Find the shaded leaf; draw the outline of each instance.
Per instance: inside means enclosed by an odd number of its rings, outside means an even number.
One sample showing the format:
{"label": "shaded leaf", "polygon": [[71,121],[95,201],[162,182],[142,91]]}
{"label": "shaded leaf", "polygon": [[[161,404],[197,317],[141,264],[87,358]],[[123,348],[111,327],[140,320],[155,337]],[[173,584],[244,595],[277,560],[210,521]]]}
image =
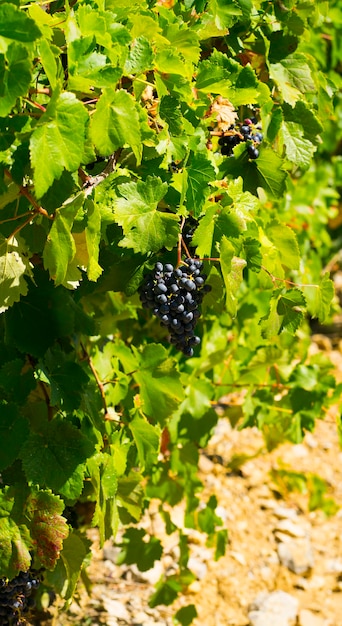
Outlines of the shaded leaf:
{"label": "shaded leaf", "polygon": [[29,260],[25,253],[25,248],[14,238],[8,240],[0,234],[0,313],[10,306],[19,301],[21,297],[27,294],[28,290],[28,285],[25,279],[25,275],[31,276],[31,270]]}
{"label": "shaded leaf", "polygon": [[123,563],[127,565],[136,564],[140,571],[146,571],[150,569],[154,566],[155,561],[160,559],[163,551],[160,540],[156,537],[147,535],[144,529],[132,528],[128,528],[123,535],[122,543],[118,544],[121,549],[120,553],[116,561],[119,565]]}
{"label": "shaded leaf", "polygon": [[306,304],[306,302],[302,292],[297,289],[292,289],[280,296],[277,305],[277,312],[282,318],[281,325],[279,331],[285,329],[294,334],[303,320],[304,318],[304,313],[303,309]]}
{"label": "shaded leaf", "polygon": [[38,432],[32,432],[21,450],[21,455],[24,470],[28,480],[40,485],[48,487],[70,499],[78,497],[82,491],[85,468],[84,462],[93,454],[94,446],[81,432],[69,423],[60,418],[56,418],[52,421],[40,424]]}
{"label": "shaded leaf", "polygon": [[[13,42],[7,49],[6,55],[0,54],[0,117],[4,117],[9,114],[12,108],[16,104],[17,98],[26,95],[31,81],[31,64],[28,52],[24,47]],[[0,14],[2,9],[4,5],[0,5]],[[0,23],[0,31],[1,29],[1,21]]]}
{"label": "shaded leaf", "polygon": [[68,600],[73,596],[79,578],[85,564],[90,555],[91,542],[77,531],[69,532],[68,537],[64,540],[61,555],[53,572],[47,572],[45,577],[49,585],[52,585],[55,590],[63,599]]}
{"label": "shaded leaf", "polygon": [[[14,403],[8,404],[0,401],[0,410],[1,414],[0,421],[0,435],[1,441],[0,466],[0,471],[11,465],[17,458],[22,446],[27,439],[29,434],[29,429],[28,422]],[[0,387],[1,385],[1,377],[0,379]]]}
{"label": "shaded leaf", "polygon": [[25,43],[32,42],[41,36],[41,33],[34,20],[27,16],[27,14],[18,8],[12,3],[7,3],[5,2],[0,5],[0,38],[8,39]]}

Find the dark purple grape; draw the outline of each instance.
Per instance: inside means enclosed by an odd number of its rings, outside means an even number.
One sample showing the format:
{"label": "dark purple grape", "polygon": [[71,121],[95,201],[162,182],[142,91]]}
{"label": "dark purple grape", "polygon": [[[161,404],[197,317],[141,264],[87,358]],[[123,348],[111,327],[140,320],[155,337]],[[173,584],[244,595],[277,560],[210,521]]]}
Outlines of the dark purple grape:
{"label": "dark purple grape", "polygon": [[248,145],[247,147],[247,151],[248,155],[251,159],[257,159],[259,155],[259,151],[256,147],[252,145]]}

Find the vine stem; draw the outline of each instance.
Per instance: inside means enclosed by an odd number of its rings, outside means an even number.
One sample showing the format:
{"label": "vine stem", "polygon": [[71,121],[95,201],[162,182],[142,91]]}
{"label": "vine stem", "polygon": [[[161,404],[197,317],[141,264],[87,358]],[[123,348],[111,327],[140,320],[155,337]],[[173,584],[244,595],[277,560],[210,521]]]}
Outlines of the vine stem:
{"label": "vine stem", "polygon": [[5,219],[0,221],[0,225],[4,224],[9,222],[18,220],[29,215],[33,215],[31,211],[28,211],[20,215],[17,215],[13,217]]}
{"label": "vine stem", "polygon": [[237,388],[246,388],[250,387],[263,388],[288,389],[287,390],[291,389],[291,386],[285,385],[279,382],[271,383],[237,383],[233,382],[235,383],[214,383],[215,387],[225,386]]}
{"label": "vine stem", "polygon": [[27,187],[21,185],[20,190],[20,194],[27,198],[27,199],[33,207],[36,214],[39,214],[51,220],[54,220],[54,214],[50,215],[47,211],[47,210],[40,206],[39,204],[33,196],[29,191]]}
{"label": "vine stem", "polygon": [[318,289],[320,285],[314,284],[306,284],[294,282],[288,279],[284,278],[280,278],[273,275],[267,268],[262,265],[261,264],[261,269],[262,269],[268,274],[272,281],[273,282],[281,282],[286,283],[293,286],[304,288],[309,287]]}
{"label": "vine stem", "polygon": [[38,103],[32,100],[27,98],[23,98],[23,100],[32,105],[40,110],[44,113],[46,112],[46,108]]}
{"label": "vine stem", "polygon": [[95,187],[96,187],[112,173],[115,171],[115,168],[119,159],[123,149],[119,148],[118,150],[109,157],[108,162],[104,170],[98,175],[93,177],[87,175],[80,167],[78,172],[83,183],[83,187],[85,192],[86,197],[90,195]]}
{"label": "vine stem", "polygon": [[21,230],[33,220],[35,216],[35,213],[30,213],[29,217],[21,224],[17,226],[14,230],[7,238],[7,242],[8,242],[15,237],[17,233]]}
{"label": "vine stem", "polygon": [[[17,215],[4,221],[0,223],[4,223],[8,221],[14,221],[23,217],[27,215],[27,219],[21,224],[17,226],[11,234],[7,237],[7,241],[9,241],[38,215],[41,215],[51,220],[54,220],[54,214],[51,215],[41,206],[30,192],[26,186],[19,186],[19,194],[25,197],[33,207],[33,211],[29,211],[21,215]],[[9,171],[6,168],[4,171],[5,175],[12,183],[13,179]]]}
{"label": "vine stem", "polygon": [[[45,402],[47,406],[48,420],[50,422],[53,418],[53,408],[50,403],[50,397],[46,387],[46,383],[45,383],[41,380],[38,377],[38,384],[41,390],[44,397]],[[35,372],[35,369],[36,365],[34,359],[29,355],[27,355],[28,360],[34,372]]]}
{"label": "vine stem", "polygon": [[104,385],[100,379],[96,369],[92,360],[85,347],[83,343],[81,343],[81,347],[83,352],[83,357],[87,362],[91,370],[100,393],[101,398],[104,411],[104,416],[105,420],[110,419],[104,389]]}

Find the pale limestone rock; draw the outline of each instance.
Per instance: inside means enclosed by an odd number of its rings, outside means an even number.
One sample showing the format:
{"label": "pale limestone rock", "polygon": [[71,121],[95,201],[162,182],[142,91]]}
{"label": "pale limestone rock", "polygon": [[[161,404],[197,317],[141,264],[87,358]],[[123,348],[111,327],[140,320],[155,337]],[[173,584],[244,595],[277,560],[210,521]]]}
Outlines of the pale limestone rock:
{"label": "pale limestone rock", "polygon": [[295,626],[297,617],[299,603],[297,599],[286,592],[280,591],[276,591],[271,593],[264,592],[258,595],[254,601],[250,606],[248,617],[250,621],[250,626]]}
{"label": "pale limestone rock", "polygon": [[277,547],[278,556],[281,563],[294,573],[302,576],[310,573],[314,565],[314,558],[310,540],[307,538],[300,538],[296,539],[291,539],[288,541],[279,543]]}

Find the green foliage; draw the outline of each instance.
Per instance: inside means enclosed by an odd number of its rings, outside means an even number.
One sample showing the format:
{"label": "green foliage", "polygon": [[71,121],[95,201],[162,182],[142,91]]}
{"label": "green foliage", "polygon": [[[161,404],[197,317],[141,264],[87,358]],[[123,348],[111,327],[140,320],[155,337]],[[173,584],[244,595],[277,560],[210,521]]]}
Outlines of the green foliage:
{"label": "green foliage", "polygon": [[[166,532],[179,532],[179,572],[160,580],[149,604],[171,603],[195,578],[188,568],[189,551],[184,526],[206,533],[215,559],[224,553],[228,534],[216,512],[216,498],[203,502],[198,471],[199,450],[207,445],[218,419],[213,406],[225,394],[244,386],[244,404],[226,414],[237,427],[259,426],[270,450],[286,439],[298,443],[339,393],[328,360],[308,354],[308,317],[328,322],[335,307],[333,282],[327,270],[332,255],[340,248],[340,234],[327,227],[340,202],[342,115],[340,67],[341,11],[338,2],[310,4],[295,1],[282,3],[176,0],[169,9],[160,1],[85,2],[79,3],[0,3],[0,368],[1,415],[0,576],[12,576],[33,564],[46,568],[46,582],[67,601],[73,596],[79,575],[88,561],[90,545],[85,536],[86,525],[98,526],[102,544],[124,526],[121,560],[147,570],[162,555],[160,541],[137,526],[151,499],[157,499]],[[211,290],[204,298],[197,328],[202,343],[188,360],[169,345],[166,329],[141,306],[137,292],[143,276],[159,261],[178,264],[189,253],[202,258]],[[259,158],[249,158],[245,141],[234,147],[232,157],[220,154],[219,136],[237,121],[256,117],[263,127]],[[310,494],[310,507],[334,511],[320,477],[310,476],[303,483]],[[72,530],[66,515],[80,504],[91,507],[88,521]],[[187,626],[197,615],[191,604],[177,612],[175,622]],[[184,525],[175,527],[169,507],[184,503]]]}
{"label": "green foliage", "polygon": [[271,470],[271,477],[284,498],[291,492],[296,491],[308,496],[308,507],[309,511],[320,509],[328,516],[335,515],[340,508],[333,498],[327,497],[327,492],[329,492],[329,484],[320,477],[314,474],[297,472],[286,468],[280,467]]}

